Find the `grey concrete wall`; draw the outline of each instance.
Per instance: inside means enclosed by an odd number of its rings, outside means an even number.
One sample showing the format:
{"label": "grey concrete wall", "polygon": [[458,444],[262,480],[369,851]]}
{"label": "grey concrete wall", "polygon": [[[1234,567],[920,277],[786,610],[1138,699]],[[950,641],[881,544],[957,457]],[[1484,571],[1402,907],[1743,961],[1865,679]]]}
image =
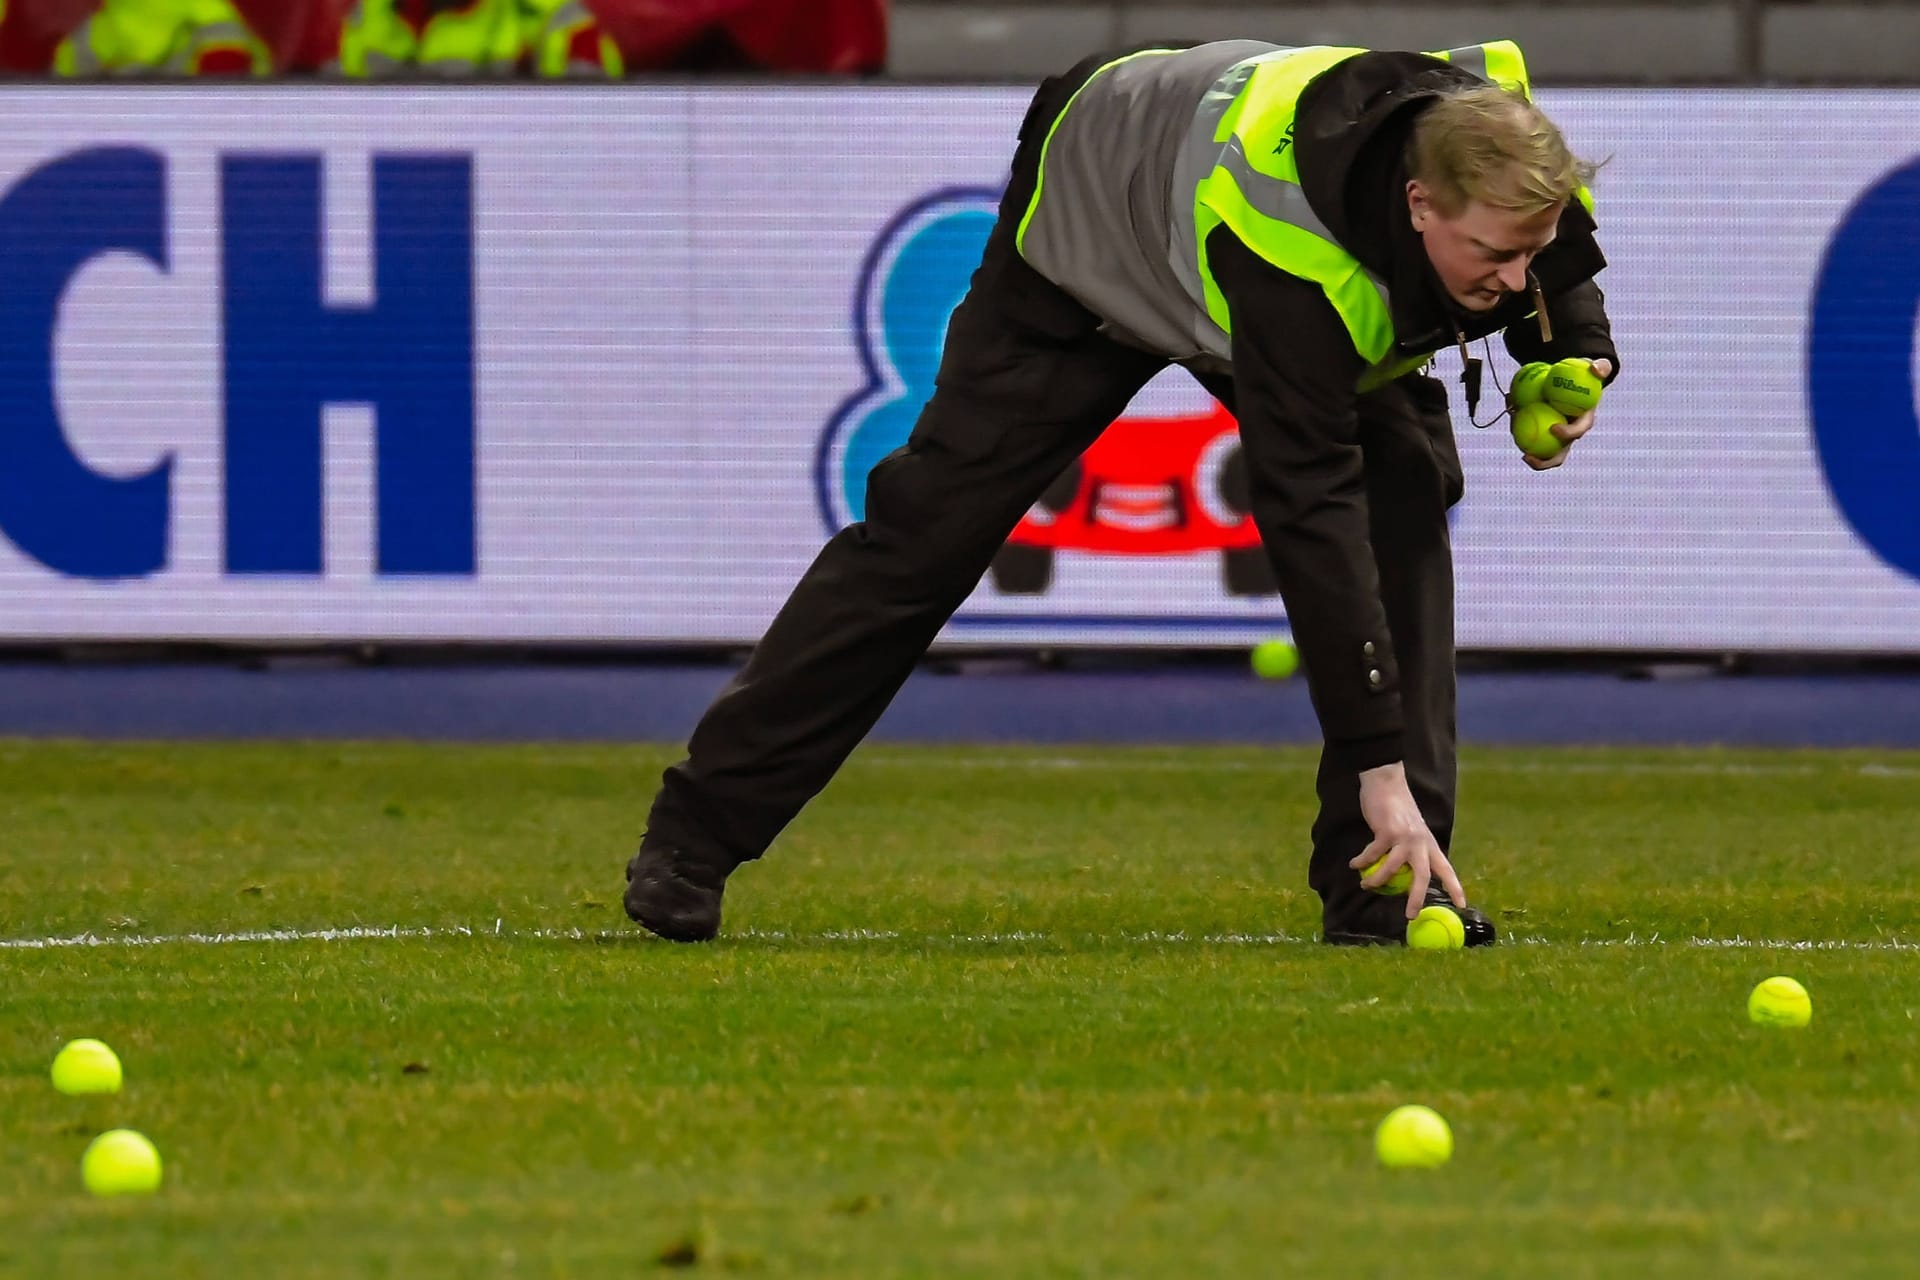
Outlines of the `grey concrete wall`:
{"label": "grey concrete wall", "polygon": [[1382,0],[1272,0],[1257,4],[1236,0],[893,0],[891,74],[911,78],[1031,81],[1100,48],[1160,40],[1196,41],[1247,36],[1287,44],[1344,43],[1374,47],[1441,48],[1493,37],[1520,41],[1539,80],[1560,83],[1920,83],[1920,0],[1873,3],[1802,0],[1579,0],[1556,3],[1395,3]]}
{"label": "grey concrete wall", "polygon": [[1761,60],[1764,77],[1775,80],[1850,83],[1920,83],[1920,4],[1823,4],[1770,5],[1762,15]]}
{"label": "grey concrete wall", "polygon": [[890,21],[888,71],[896,76],[1028,81],[1064,69],[1089,52],[1119,44],[1120,11],[1112,5],[1070,3],[1038,5],[943,3],[938,0],[894,0]]}

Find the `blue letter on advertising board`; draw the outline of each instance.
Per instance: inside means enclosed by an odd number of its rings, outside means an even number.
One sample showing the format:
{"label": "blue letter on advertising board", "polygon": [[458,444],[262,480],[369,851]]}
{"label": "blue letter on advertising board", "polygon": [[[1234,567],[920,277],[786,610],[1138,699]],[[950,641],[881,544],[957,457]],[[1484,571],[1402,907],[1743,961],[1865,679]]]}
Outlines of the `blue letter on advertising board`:
{"label": "blue letter on advertising board", "polygon": [[1914,161],[1882,178],[1855,203],[1836,230],[1815,283],[1808,349],[1809,409],[1820,461],[1837,506],[1863,540],[1891,566],[1920,579],[1920,421],[1916,417],[1914,371],[1916,309],[1920,307],[1920,161]]}
{"label": "blue letter on advertising board", "polygon": [[376,573],[470,575],[475,572],[474,354],[472,284],[472,176],[469,156],[375,156],[372,171],[374,295],[372,306],[329,306],[323,297],[321,160],[311,155],[237,155],[222,160],[226,424],[226,566],[230,573],[311,574],[323,573],[321,417],[325,404],[371,403],[376,414]]}
{"label": "blue letter on advertising board", "polygon": [[167,552],[171,456],[135,477],[98,474],[75,455],[64,434],[54,397],[53,350],[58,307],[69,283],[98,254],[133,253],[164,273],[168,266],[164,159],[149,149],[95,148],[62,156],[25,176],[0,201],[0,529],[25,553],[57,572],[80,578],[113,579],[146,576],[164,567]]}

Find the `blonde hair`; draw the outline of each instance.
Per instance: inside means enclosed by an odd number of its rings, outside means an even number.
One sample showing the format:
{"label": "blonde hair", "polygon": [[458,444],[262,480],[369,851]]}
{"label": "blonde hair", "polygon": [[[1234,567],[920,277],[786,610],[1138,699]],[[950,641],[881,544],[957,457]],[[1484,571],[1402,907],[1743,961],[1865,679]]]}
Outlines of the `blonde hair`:
{"label": "blonde hair", "polygon": [[1446,93],[1417,117],[1408,148],[1409,175],[1427,185],[1443,216],[1457,216],[1472,200],[1526,216],[1571,200],[1577,187],[1591,181],[1598,167],[1574,157],[1558,128],[1528,99],[1499,86],[1483,85]]}

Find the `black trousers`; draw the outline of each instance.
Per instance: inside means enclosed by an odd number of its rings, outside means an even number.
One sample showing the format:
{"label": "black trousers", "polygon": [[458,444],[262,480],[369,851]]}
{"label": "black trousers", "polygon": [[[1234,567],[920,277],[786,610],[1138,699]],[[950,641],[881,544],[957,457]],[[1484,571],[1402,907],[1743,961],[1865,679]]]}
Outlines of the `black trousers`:
{"label": "black trousers", "polygon": [[[865,519],[837,533],[820,552],[744,666],[698,722],[683,760],[667,769],[648,818],[647,837],[726,871],[760,856],[872,728],[946,621],[972,592],[1021,516],[1168,362],[1102,336],[1095,316],[1028,266],[1013,247],[1013,234],[1032,192],[1041,141],[1062,104],[1106,54],[1042,85],[1022,127],[1009,187],[978,269],[951,319],[935,388],[906,444],[877,463],[869,476]],[[1375,549],[1407,723],[1406,767],[1414,795],[1443,849],[1451,839],[1455,791],[1453,600],[1446,508],[1459,494],[1459,470],[1441,388],[1416,376],[1361,398],[1360,418]],[[1358,810],[1358,777],[1322,762],[1309,881],[1333,910],[1358,892],[1358,875],[1344,865],[1372,838]],[[1208,376],[1202,382],[1232,408],[1231,384]],[[1263,485],[1256,463],[1249,482]]]}

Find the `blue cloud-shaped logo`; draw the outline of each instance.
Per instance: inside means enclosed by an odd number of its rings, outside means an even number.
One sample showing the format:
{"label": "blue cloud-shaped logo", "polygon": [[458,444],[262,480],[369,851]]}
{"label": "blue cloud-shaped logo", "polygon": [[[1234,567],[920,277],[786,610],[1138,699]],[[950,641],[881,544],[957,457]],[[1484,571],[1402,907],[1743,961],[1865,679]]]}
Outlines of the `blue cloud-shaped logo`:
{"label": "blue cloud-shaped logo", "polygon": [[899,212],[879,235],[863,263],[854,300],[853,323],[864,384],[837,409],[824,430],[815,460],[815,487],[820,513],[830,533],[864,517],[867,474],[880,459],[905,443],[924,404],[931,395],[951,313],[963,297],[997,215],[999,190],[957,186],[936,191]]}

